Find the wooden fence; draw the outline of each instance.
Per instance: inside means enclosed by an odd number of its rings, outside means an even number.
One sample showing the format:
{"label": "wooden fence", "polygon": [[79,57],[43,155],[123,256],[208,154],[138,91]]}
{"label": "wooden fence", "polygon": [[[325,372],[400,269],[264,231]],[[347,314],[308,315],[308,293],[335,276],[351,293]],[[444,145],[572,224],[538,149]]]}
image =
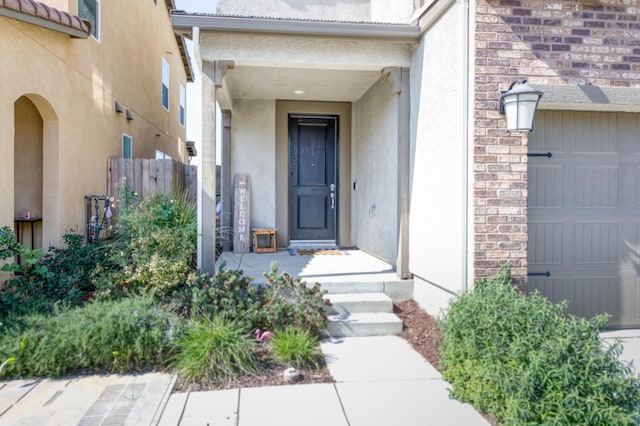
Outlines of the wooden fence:
{"label": "wooden fence", "polygon": [[171,195],[176,191],[185,192],[194,202],[197,198],[197,167],[183,164],[173,160],[137,159],[109,158],[108,163],[107,188],[108,196],[118,198],[122,188],[127,187],[136,192],[141,198],[158,193]]}

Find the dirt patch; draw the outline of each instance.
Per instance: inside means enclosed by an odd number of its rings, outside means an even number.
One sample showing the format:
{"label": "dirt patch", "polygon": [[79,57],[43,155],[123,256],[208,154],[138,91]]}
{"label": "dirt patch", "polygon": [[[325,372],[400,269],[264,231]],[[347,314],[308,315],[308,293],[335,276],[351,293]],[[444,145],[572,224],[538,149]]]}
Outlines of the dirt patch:
{"label": "dirt patch", "polygon": [[[272,386],[291,385],[282,378],[283,371],[290,366],[275,362],[268,357],[268,347],[265,343],[264,346],[259,350],[262,361],[260,371],[256,374],[247,375],[227,380],[220,380],[205,382],[187,383],[179,377],[174,392],[202,391]],[[300,369],[301,379],[296,383],[301,384],[326,383],[333,383],[334,381],[324,361],[318,369]]]}

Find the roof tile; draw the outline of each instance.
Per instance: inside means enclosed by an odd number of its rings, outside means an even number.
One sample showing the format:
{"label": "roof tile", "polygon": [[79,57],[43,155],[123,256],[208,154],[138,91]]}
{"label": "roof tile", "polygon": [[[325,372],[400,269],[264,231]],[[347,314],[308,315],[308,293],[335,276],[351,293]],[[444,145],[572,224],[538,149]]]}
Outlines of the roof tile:
{"label": "roof tile", "polygon": [[76,16],[54,8],[33,0],[0,0],[0,6],[24,14],[29,15],[81,31],[87,34],[91,34],[91,27],[89,23]]}

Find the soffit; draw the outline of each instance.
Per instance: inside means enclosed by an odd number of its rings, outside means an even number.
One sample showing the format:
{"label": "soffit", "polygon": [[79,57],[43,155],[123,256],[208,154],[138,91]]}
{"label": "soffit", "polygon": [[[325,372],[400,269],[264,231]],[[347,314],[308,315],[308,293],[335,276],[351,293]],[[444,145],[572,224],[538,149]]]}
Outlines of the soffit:
{"label": "soffit", "polygon": [[[233,99],[304,100],[346,102],[355,102],[381,77],[381,73],[377,71],[338,70],[267,67],[237,66],[227,72],[224,82],[228,89]],[[294,91],[302,91],[305,93],[294,93]]]}
{"label": "soffit", "polygon": [[31,0],[0,0],[0,16],[5,16],[56,31],[64,33],[77,38],[87,38],[91,33],[91,24],[87,21],[63,11],[48,6],[42,3]]}

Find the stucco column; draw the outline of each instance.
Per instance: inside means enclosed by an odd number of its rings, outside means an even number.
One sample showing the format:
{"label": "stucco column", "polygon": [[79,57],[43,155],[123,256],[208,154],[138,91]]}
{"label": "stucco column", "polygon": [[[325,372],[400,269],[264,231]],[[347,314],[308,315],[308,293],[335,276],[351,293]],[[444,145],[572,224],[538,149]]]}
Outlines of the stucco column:
{"label": "stucco column", "polygon": [[410,196],[410,80],[410,70],[406,68],[394,67],[384,69],[383,72],[388,73],[392,83],[392,92],[398,96],[398,119],[397,138],[398,160],[397,174],[398,184],[398,237],[396,267],[396,273],[400,279],[411,279],[412,275],[409,269],[409,240]]}
{"label": "stucco column", "polygon": [[215,81],[215,62],[204,62],[202,77],[202,113],[201,168],[200,172],[201,180],[201,186],[198,203],[201,215],[201,242],[198,263],[202,271],[213,274],[215,270],[216,223],[215,219],[216,197],[216,104]]}
{"label": "stucco column", "polygon": [[232,115],[230,110],[224,110],[222,113],[222,146],[221,153],[222,157],[221,166],[221,201],[222,205],[221,218],[221,229],[223,245],[223,251],[231,251],[231,230],[232,228],[231,215],[232,208],[231,197],[231,119]]}

